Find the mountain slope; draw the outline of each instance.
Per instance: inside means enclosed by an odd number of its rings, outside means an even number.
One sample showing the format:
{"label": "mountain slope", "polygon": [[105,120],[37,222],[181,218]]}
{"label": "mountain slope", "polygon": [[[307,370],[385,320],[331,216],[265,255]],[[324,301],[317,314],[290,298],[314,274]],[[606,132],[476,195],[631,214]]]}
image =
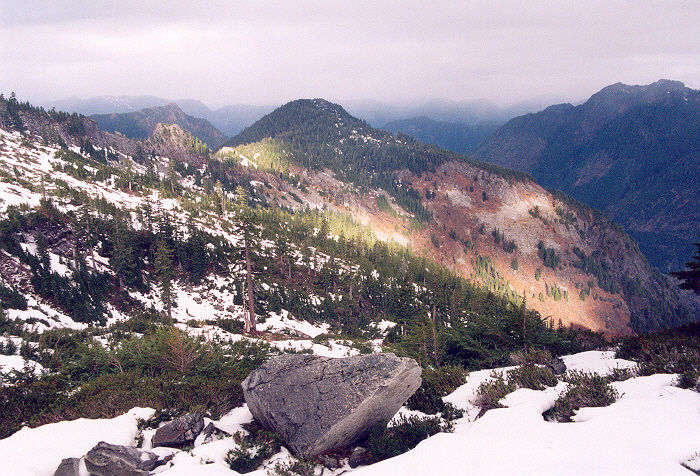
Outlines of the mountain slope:
{"label": "mountain slope", "polygon": [[114,133],[118,132],[132,139],[144,139],[150,136],[159,124],[177,124],[185,131],[193,135],[213,149],[218,148],[227,138],[206,120],[190,116],[184,113],[177,104],[171,103],[165,106],[148,108],[133,112],[120,114],[103,114],[90,116],[103,131]]}
{"label": "mountain slope", "polygon": [[422,142],[437,145],[441,147],[461,154],[470,155],[476,147],[479,144],[498,128],[502,123],[482,123],[471,125],[461,123],[445,122],[433,120],[425,116],[420,117],[393,121],[381,128],[395,134],[400,133],[406,134]]}
{"label": "mountain slope", "polygon": [[[458,317],[464,291],[448,298],[456,286],[480,286],[511,305],[526,305],[554,323],[574,324],[612,335],[678,325],[692,319],[685,294],[649,266],[632,240],[621,229],[602,215],[564,195],[552,195],[525,175],[482,163],[415,141],[400,140],[348,115],[341,107],[322,100],[302,100],[278,109],[234,139],[241,144],[223,148],[212,158],[205,149],[191,157],[180,157],[177,151],[193,152],[187,135],[176,126],[163,127],[146,141],[137,142],[97,130],[93,121],[74,115],[57,116],[26,106],[13,105],[27,128],[44,144],[58,143],[73,150],[55,152],[61,159],[54,167],[72,178],[54,175],[62,197],[74,187],[75,178],[84,176],[135,194],[151,195],[154,188],[163,196],[177,199],[192,218],[180,218],[182,224],[226,209],[224,195],[242,187],[250,197],[274,242],[281,234],[301,249],[309,245],[319,250],[319,243],[303,244],[305,237],[324,227],[318,209],[330,214],[322,220],[345,222],[334,234],[348,236],[347,222],[358,222],[368,229],[348,228],[365,243],[356,250],[362,258],[377,239],[395,243],[451,274],[456,281],[423,306],[451,321]],[[302,232],[291,236],[266,214],[278,210],[294,210],[294,219],[309,220]],[[404,279],[406,285],[419,279],[414,269]],[[131,209],[134,205],[116,204],[117,209]],[[292,308],[303,315],[319,312]],[[141,257],[145,243],[132,253]],[[355,284],[350,284],[349,293],[358,292]],[[229,227],[219,214],[220,227]],[[350,319],[343,325],[358,325]],[[30,180],[41,181],[41,173]],[[420,315],[417,307],[409,315]]]}
{"label": "mountain slope", "polygon": [[643,251],[650,261],[664,271],[680,269],[692,251],[692,242],[700,232],[700,212],[696,205],[700,199],[700,192],[696,178],[700,172],[700,92],[685,87],[682,83],[663,80],[647,86],[627,86],[619,83],[603,89],[580,106],[560,105],[511,120],[488,139],[474,152],[474,156],[482,160],[531,173],[543,186],[559,189],[586,203],[603,211],[624,226],[639,241]]}
{"label": "mountain slope", "polygon": [[[538,186],[526,175],[472,161],[461,156],[415,141],[406,141],[373,129],[349,115],[341,107],[319,100],[303,100],[284,106],[261,120],[230,141],[225,156],[244,158],[247,164],[255,156],[269,153],[269,141],[278,141],[285,157],[295,157],[297,168],[316,163],[316,168],[328,167],[335,172],[335,179],[353,179],[360,183],[383,187],[395,201],[365,214],[365,219],[394,239],[430,256],[439,263],[501,291],[523,297],[543,315],[560,316],[564,321],[612,333],[663,327],[665,321],[677,325],[691,317],[682,303],[679,291],[649,265],[633,241],[617,226],[602,215],[562,194],[553,195]],[[307,169],[305,181],[344,205],[353,199],[346,193],[340,193]],[[348,170],[362,170],[373,174],[349,176]],[[362,158],[372,157],[371,166],[363,166]],[[419,218],[421,225],[411,225],[411,218]],[[402,198],[411,197],[410,209]],[[390,214],[375,215],[383,209]],[[421,233],[411,228],[421,227]]]}

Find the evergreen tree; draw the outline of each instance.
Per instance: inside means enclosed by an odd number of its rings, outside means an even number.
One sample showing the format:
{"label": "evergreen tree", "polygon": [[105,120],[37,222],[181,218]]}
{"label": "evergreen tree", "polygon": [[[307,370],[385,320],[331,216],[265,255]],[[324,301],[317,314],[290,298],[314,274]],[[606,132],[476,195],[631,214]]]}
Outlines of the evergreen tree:
{"label": "evergreen tree", "polygon": [[189,236],[185,248],[188,261],[188,270],[191,276],[191,280],[194,284],[198,284],[205,275],[208,265],[208,259],[205,239],[202,232],[191,224],[189,225]]}
{"label": "evergreen tree", "polygon": [[691,261],[687,262],[685,266],[685,270],[673,272],[669,273],[673,276],[681,280],[680,288],[690,290],[700,295],[700,243],[694,243],[694,246],[697,248]]}
{"label": "evergreen tree", "polygon": [[156,246],[155,265],[155,271],[158,278],[158,282],[161,302],[169,319],[172,315],[172,306],[174,297],[173,286],[174,273],[172,259],[171,255],[172,251],[165,240],[159,239]]}
{"label": "evergreen tree", "polygon": [[130,234],[126,223],[122,217],[118,215],[115,219],[112,255],[110,261],[112,267],[118,280],[119,288],[132,287],[137,283],[137,274],[136,263],[134,258]]}

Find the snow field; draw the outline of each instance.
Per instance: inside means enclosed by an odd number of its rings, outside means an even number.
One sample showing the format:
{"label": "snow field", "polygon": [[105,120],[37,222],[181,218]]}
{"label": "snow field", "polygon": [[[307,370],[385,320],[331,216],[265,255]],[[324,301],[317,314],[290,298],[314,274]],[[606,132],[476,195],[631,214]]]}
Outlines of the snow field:
{"label": "snow field", "polygon": [[[475,421],[469,414],[455,422],[455,433],[442,433],[429,438],[407,453],[373,465],[352,470],[347,466],[334,471],[324,470],[324,475],[351,472],[357,476],[428,475],[535,475],[690,475],[683,465],[700,470],[700,394],[672,386],[676,375],[660,374],[613,383],[622,396],[613,405],[601,408],[583,408],[576,414],[574,423],[552,423],[544,420],[541,413],[551,406],[566,384],[540,391],[520,389],[506,396],[502,401],[506,408],[491,410]],[[132,444],[137,435],[137,418],[149,418],[151,409],[134,409],[128,413],[110,420],[77,420],[46,425],[33,429],[24,429],[0,442],[0,474],[50,476],[63,458],[83,455],[100,440],[121,444]],[[231,437],[226,437],[204,444],[198,440],[191,452],[157,448],[156,454],[175,454],[171,465],[158,468],[156,472],[167,476],[194,475],[224,476],[234,474],[225,463],[226,453],[237,446]],[[634,363],[613,358],[612,352],[587,352],[563,358],[570,370],[606,372],[615,367],[630,367]],[[468,382],[444,399],[468,410],[478,384],[489,378],[491,370],[470,373]],[[226,415],[214,424],[226,432],[234,433],[253,417],[243,405]],[[266,463],[266,468],[248,474],[262,476],[277,462],[289,460],[290,455],[284,450]],[[144,431],[144,447],[149,448],[153,430]],[[415,413],[404,408],[399,413],[408,416]]]}

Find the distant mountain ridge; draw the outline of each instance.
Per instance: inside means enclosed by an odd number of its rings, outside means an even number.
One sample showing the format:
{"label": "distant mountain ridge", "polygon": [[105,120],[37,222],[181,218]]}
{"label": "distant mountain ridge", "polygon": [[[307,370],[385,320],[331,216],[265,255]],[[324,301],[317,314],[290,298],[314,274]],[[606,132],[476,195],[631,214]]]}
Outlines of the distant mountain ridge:
{"label": "distant mountain ridge", "polygon": [[[345,109],[351,114],[366,121],[374,127],[381,128],[395,121],[411,120],[424,116],[434,121],[467,125],[480,127],[481,123],[503,125],[509,119],[529,112],[541,110],[549,102],[542,99],[521,103],[505,108],[500,108],[488,100],[460,101],[439,100],[435,99],[418,105],[390,105],[379,101],[359,100],[343,102]],[[155,96],[99,96],[86,99],[72,97],[46,104],[47,108],[79,113],[84,115],[124,113],[134,112],[146,108],[163,106],[175,102],[186,114],[206,119],[221,131],[228,137],[233,137],[265,115],[273,111],[279,105],[231,104],[214,109],[195,99],[167,99]]]}
{"label": "distant mountain ridge", "polygon": [[700,233],[700,188],[696,179],[700,174],[700,92],[686,87],[679,81],[662,80],[646,86],[631,86],[619,83],[604,88],[581,105],[561,104],[511,120],[482,143],[473,154],[477,159],[527,172],[544,186],[561,190],[586,203],[603,211],[626,228],[640,243],[641,248],[652,263],[665,271],[680,269],[692,252],[692,243]]}
{"label": "distant mountain ridge", "polygon": [[100,96],[87,99],[82,99],[75,97],[53,102],[47,106],[70,112],[76,112],[88,116],[99,114],[119,114],[135,112],[143,109],[164,106],[175,102],[186,114],[207,120],[224,134],[227,138],[236,135],[243,129],[273,110],[276,106],[261,106],[241,104],[224,106],[217,109],[212,109],[198,100],[190,99],[171,100],[154,96]]}
{"label": "distant mountain ridge", "polygon": [[213,149],[217,148],[227,140],[226,136],[205,119],[198,118],[185,114],[177,104],[171,103],[164,106],[146,108],[134,112],[118,114],[103,114],[90,116],[98,125],[101,130],[112,133],[118,132],[132,139],[146,139],[154,132],[158,124],[176,124],[199,139]]}
{"label": "distant mountain ridge", "polygon": [[461,154],[470,155],[478,145],[503,124],[482,122],[474,125],[470,125],[462,123],[437,121],[425,116],[421,117],[392,121],[382,128],[395,134],[400,133],[409,135],[423,142],[430,143]]}

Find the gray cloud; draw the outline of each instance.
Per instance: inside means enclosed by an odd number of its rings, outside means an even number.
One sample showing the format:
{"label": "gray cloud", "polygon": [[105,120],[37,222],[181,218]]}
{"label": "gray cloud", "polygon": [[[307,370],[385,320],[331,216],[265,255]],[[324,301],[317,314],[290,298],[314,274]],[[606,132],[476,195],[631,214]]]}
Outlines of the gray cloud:
{"label": "gray cloud", "polygon": [[489,98],[503,105],[538,96],[554,96],[576,101],[615,81],[641,85],[663,78],[682,80],[692,87],[700,87],[700,2],[676,0],[540,1],[331,1],[320,0],[236,1],[208,0],[195,2],[32,0],[25,2],[3,2],[0,35],[8,40],[0,53],[0,92],[16,91],[21,98],[38,101],[71,96],[152,94],[170,98],[193,97],[209,103],[279,103],[300,97],[324,97],[337,101],[366,98],[387,101],[418,101],[439,97],[455,100]]}

